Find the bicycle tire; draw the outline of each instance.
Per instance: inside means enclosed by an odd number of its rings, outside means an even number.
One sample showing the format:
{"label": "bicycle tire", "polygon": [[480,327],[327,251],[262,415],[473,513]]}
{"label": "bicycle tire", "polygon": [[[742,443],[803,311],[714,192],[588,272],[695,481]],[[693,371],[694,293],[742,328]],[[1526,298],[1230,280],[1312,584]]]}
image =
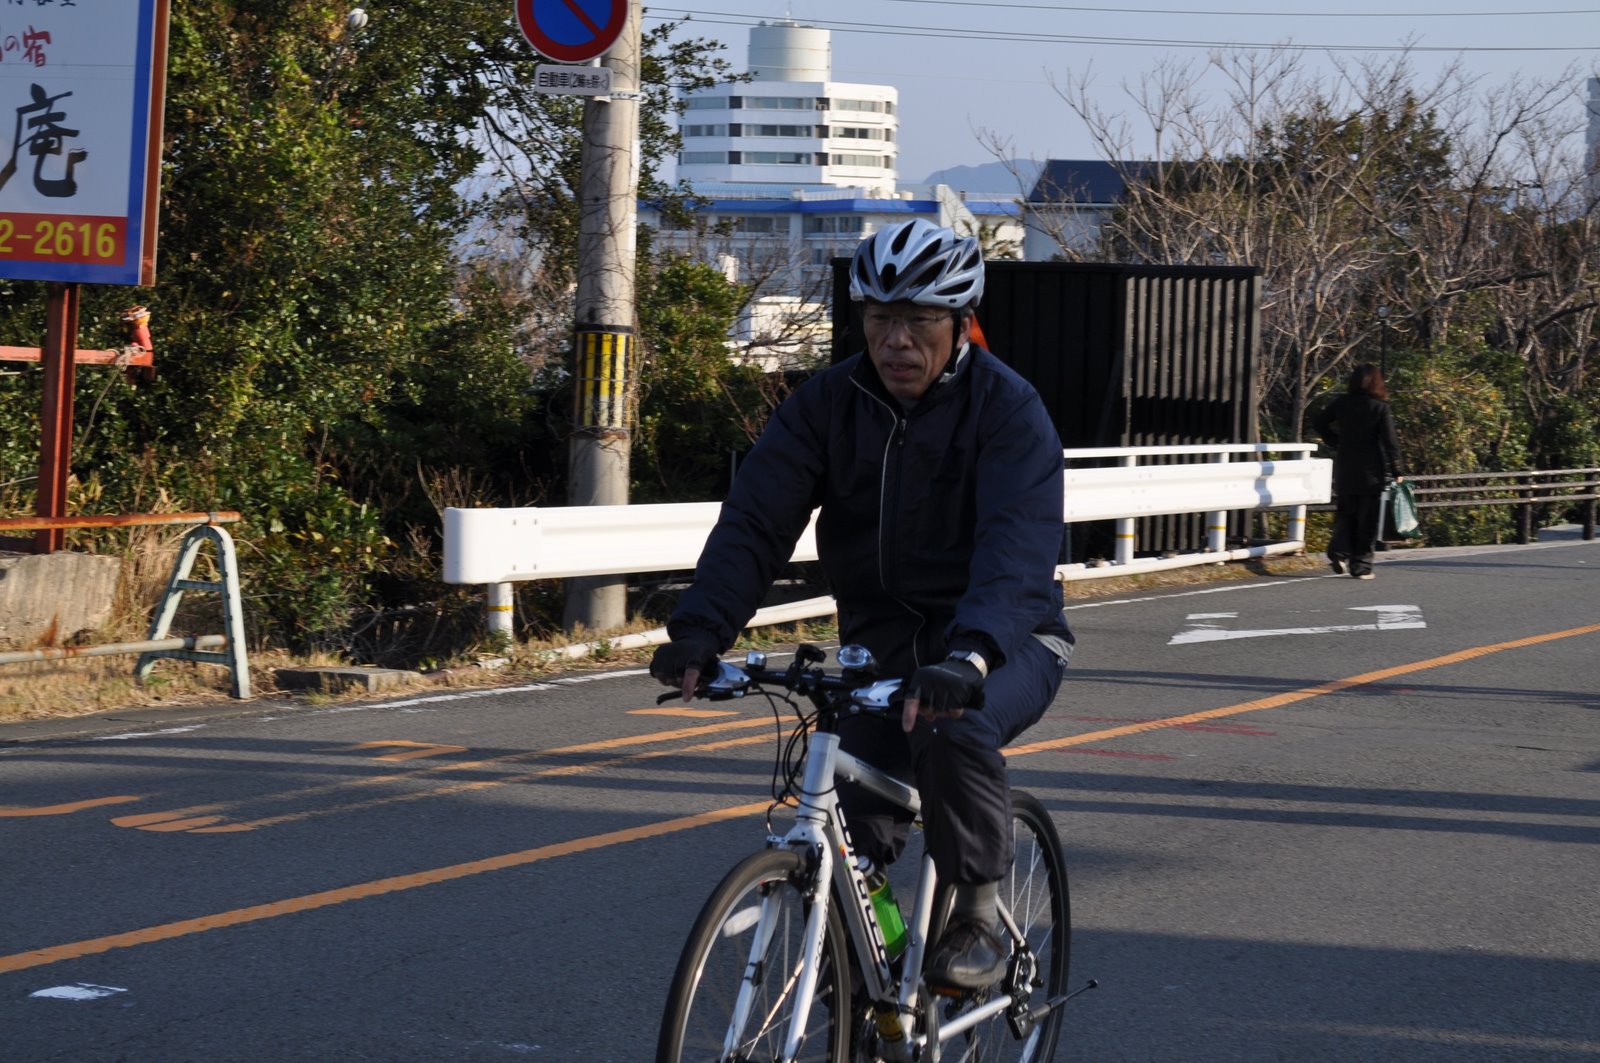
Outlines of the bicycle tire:
{"label": "bicycle tire", "polygon": [[[810,906],[796,885],[806,874],[799,853],[773,848],[741,860],[710,896],[690,932],[672,979],[657,1045],[657,1063],[768,1063],[779,1058],[792,1010],[789,998],[802,957],[803,933]],[[807,1063],[847,1063],[850,1029],[850,981],[846,936],[835,905],[829,904],[822,960],[804,1043],[797,1060]],[[759,905],[763,897],[776,903],[770,910],[777,921],[760,973],[785,972],[780,979],[762,977],[750,1015],[755,1028],[742,1031],[732,1055],[723,1052],[739,989],[749,961]]]}
{"label": "bicycle tire", "polygon": [[[1037,962],[1034,987],[1028,1003],[1033,1010],[1066,993],[1070,959],[1070,897],[1064,853],[1056,829],[1045,807],[1029,793],[1013,791],[1011,801],[1015,850],[1013,866],[999,885],[999,895],[1022,931]],[[1026,1037],[1017,1040],[1004,1014],[995,1016],[941,1046],[937,1057],[944,1063],[1048,1063],[1053,1059],[1065,1013],[1059,1006],[1033,1025]],[[934,1006],[946,1010],[929,1024],[932,1030],[958,1016],[963,1010],[990,999],[991,990],[950,1001],[934,998]]]}

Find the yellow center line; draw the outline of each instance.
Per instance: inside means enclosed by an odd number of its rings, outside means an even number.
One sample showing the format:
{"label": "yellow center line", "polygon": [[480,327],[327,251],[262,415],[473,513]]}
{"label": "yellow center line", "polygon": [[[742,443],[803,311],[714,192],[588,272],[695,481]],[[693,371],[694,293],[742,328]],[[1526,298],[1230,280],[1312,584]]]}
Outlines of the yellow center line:
{"label": "yellow center line", "polygon": [[1311,698],[1418,672],[1451,665],[1495,653],[1600,631],[1599,623],[1459,651],[1441,656],[1386,668],[1229,706],[1174,717],[1145,721],[1093,732],[1010,747],[1002,752],[1011,756],[1042,752],[1109,740],[1120,737],[1280,707]]}
{"label": "yellow center line", "polygon": [[0,818],[64,815],[92,808],[137,801],[141,799],[138,795],[120,795],[33,808],[14,807],[0,808]]}
{"label": "yellow center line", "polygon": [[529,864],[609,846],[652,838],[765,811],[769,802],[763,802],[715,810],[497,856],[359,884],[122,933],[0,957],[0,973],[9,973],[100,953],[273,918]]}
{"label": "yellow center line", "polygon": [[[0,973],[8,973],[99,953],[277,917],[400,891],[655,837],[764,812],[771,802],[763,801],[688,816],[425,871],[378,880],[117,934],[0,957]],[[1279,707],[1302,700],[1416,672],[1443,667],[1500,652],[1600,631],[1599,623],[1479,647],[1357,675],[1227,707],[1021,746],[1008,750],[1013,755],[1030,754],[1204,720]]]}

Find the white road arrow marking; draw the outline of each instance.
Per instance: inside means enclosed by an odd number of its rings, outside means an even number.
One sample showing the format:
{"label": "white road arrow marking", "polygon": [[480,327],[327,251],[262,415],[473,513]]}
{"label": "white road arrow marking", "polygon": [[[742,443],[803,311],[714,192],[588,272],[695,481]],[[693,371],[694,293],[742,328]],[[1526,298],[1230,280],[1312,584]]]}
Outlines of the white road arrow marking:
{"label": "white road arrow marking", "polygon": [[34,998],[75,1000],[92,1000],[127,992],[124,988],[104,986],[87,983],[75,983],[77,984],[52,987],[35,991],[29,995]]}
{"label": "white road arrow marking", "polygon": [[1292,635],[1312,635],[1342,632],[1426,628],[1420,607],[1415,605],[1379,605],[1375,606],[1352,607],[1348,611],[1376,613],[1375,623],[1321,625],[1293,628],[1247,629],[1233,630],[1218,622],[1237,618],[1239,614],[1235,612],[1188,614],[1190,626],[1172,637],[1168,645],[1216,641],[1231,639]]}

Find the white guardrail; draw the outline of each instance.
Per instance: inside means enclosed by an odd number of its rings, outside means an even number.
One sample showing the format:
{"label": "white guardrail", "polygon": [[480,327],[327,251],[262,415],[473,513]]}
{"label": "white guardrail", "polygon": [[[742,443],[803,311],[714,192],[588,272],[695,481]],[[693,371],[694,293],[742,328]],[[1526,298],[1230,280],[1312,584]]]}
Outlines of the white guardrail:
{"label": "white guardrail", "polygon": [[[1059,565],[1057,576],[1065,580],[1099,578],[1303,551],[1307,506],[1331,500],[1332,461],[1309,457],[1315,443],[1284,443],[1076,449],[1064,451],[1064,523],[1115,520],[1116,551],[1110,563]],[[488,586],[488,624],[492,633],[511,636],[511,583],[518,581],[693,569],[722,504],[712,502],[619,506],[444,510],[444,579],[446,583]],[[1160,558],[1136,558],[1135,521],[1138,517],[1207,513],[1208,542],[1204,552]],[[1225,548],[1227,512],[1289,509],[1286,540],[1231,550]],[[833,614],[833,598],[823,597],[760,610],[749,626],[780,623]],[[792,561],[816,560],[815,514],[795,548]],[[619,649],[665,641],[660,630],[607,640]],[[1151,458],[1188,458],[1180,462],[1145,464]],[[575,657],[589,651],[591,644],[566,651]],[[1086,461],[1117,463],[1077,468]]]}

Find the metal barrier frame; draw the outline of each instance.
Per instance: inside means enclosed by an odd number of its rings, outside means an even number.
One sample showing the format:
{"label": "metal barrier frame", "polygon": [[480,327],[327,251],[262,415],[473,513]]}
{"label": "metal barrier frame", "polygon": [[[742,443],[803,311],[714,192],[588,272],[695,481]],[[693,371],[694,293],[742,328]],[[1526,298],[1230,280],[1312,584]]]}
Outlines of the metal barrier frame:
{"label": "metal barrier frame", "polygon": [[[202,513],[0,519],[0,531],[34,531],[198,524],[183,539],[171,576],[155,610],[146,641],[87,647],[44,648],[0,653],[0,665],[45,660],[140,653],[134,672],[139,682],[147,681],[156,661],[165,657],[220,665],[230,670],[230,691],[233,698],[246,699],[252,695],[244,633],[236,551],[231,536],[219,525],[240,521],[240,514],[232,510]],[[220,594],[225,634],[182,637],[168,637],[184,592],[205,591]],[[200,581],[189,578],[202,546],[209,541],[214,546],[218,580]]]}

